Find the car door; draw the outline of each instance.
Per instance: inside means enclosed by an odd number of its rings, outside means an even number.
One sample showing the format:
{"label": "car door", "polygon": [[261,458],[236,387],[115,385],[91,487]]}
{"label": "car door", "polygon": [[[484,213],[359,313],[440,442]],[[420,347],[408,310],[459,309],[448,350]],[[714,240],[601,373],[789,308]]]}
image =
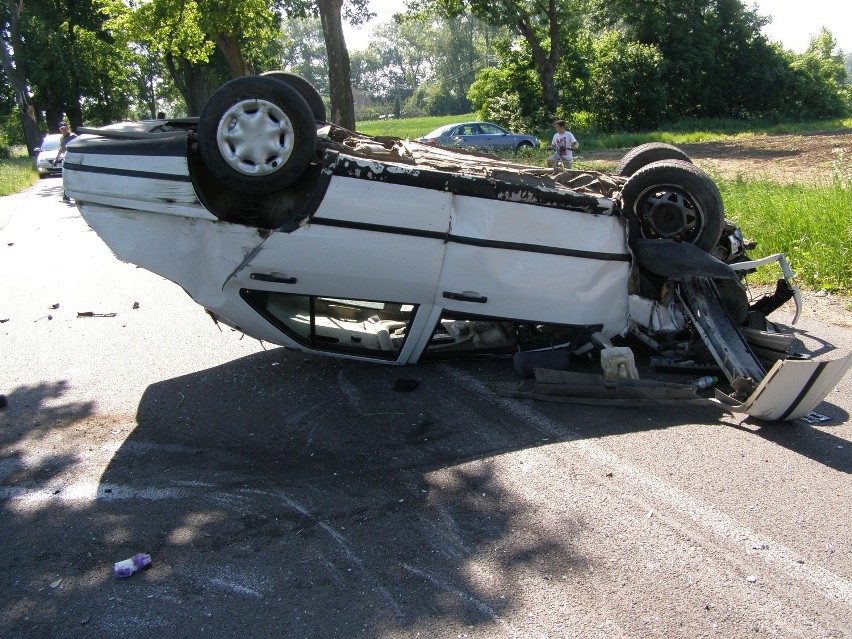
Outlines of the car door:
{"label": "car door", "polygon": [[495,125],[488,123],[484,123],[479,126],[482,132],[484,144],[491,148],[497,149],[514,148],[513,140],[511,135],[501,128]]}
{"label": "car door", "polygon": [[455,138],[457,146],[469,148],[483,148],[487,147],[486,137],[482,132],[479,124],[473,123],[469,123],[459,127],[456,132]]}
{"label": "car door", "polygon": [[422,330],[433,303],[449,224],[449,195],[439,190],[367,179],[333,175],[319,209],[295,229],[273,232],[225,284],[225,295],[233,299],[239,298],[280,335],[279,343],[290,343],[306,350],[330,351],[345,356],[406,361],[413,345],[412,333]]}
{"label": "car door", "polygon": [[578,326],[602,325],[609,335],[617,334],[625,326],[627,314],[627,285],[630,267],[624,227],[617,216],[545,207],[524,203],[463,196],[453,198],[450,233],[438,285],[435,304],[451,311],[479,316]]}

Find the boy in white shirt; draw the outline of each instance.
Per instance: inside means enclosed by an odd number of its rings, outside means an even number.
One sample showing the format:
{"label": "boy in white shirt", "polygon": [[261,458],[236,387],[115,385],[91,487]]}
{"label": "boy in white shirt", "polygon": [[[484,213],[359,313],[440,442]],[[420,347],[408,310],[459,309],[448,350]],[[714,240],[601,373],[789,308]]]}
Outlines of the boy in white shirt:
{"label": "boy in white shirt", "polygon": [[566,124],[564,120],[555,121],[556,132],[552,139],[552,143],[550,147],[554,152],[547,160],[548,166],[554,167],[558,161],[562,161],[566,169],[571,169],[573,164],[573,150],[577,149],[579,145],[578,141],[571,132],[566,130]]}

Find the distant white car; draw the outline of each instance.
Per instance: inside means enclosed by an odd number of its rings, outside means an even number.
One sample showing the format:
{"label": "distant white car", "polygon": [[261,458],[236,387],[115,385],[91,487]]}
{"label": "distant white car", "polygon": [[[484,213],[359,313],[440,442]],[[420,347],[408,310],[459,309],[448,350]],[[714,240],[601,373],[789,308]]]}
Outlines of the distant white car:
{"label": "distant white car", "polygon": [[45,178],[49,176],[62,176],[63,157],[54,166],[54,162],[60,146],[61,134],[48,134],[43,139],[40,147],[36,148],[36,169],[40,178]]}
{"label": "distant white car", "polygon": [[[616,336],[632,337],[666,355],[695,360],[708,352],[734,389],[725,401],[763,419],[793,419],[807,413],[829,392],[852,362],[852,357],[825,363],[783,360],[790,339],[748,330],[789,297],[799,298],[787,268],[776,296],[750,306],[740,275],[758,265],[747,260],[742,234],[724,218],[721,196],[714,182],[675,147],[651,143],[628,152],[615,174],[551,170],[501,161],[492,157],[403,140],[369,137],[326,124],[322,100],[305,80],[279,72],[270,77],[244,77],[225,84],[210,99],[199,118],[127,124],[82,132],[65,157],[65,187],[88,221],[119,258],[140,265],[179,284],[218,321],[263,340],[307,351],[368,361],[403,364],[433,359],[543,352],[579,353],[607,345]],[[760,341],[760,356],[749,344]]]}

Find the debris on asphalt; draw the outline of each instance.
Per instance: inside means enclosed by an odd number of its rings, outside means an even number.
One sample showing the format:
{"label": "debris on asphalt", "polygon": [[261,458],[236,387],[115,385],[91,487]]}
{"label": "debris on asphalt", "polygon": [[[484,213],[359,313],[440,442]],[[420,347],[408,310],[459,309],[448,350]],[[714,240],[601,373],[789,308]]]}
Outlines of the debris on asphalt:
{"label": "debris on asphalt", "polygon": [[64,579],[60,578],[50,583],[50,585],[49,585],[51,589],[55,589],[59,587]]}
{"label": "debris on asphalt", "polygon": [[135,310],[140,308],[139,302],[134,302],[132,308]]}
{"label": "debris on asphalt", "polygon": [[59,303],[55,303],[51,305],[50,304],[49,308],[55,310],[59,308],[60,304]]}
{"label": "debris on asphalt", "polygon": [[128,559],[120,561],[115,563],[113,573],[116,578],[127,578],[150,565],[152,561],[150,555],[143,553],[139,553]]}
{"label": "debris on asphalt", "polygon": [[46,318],[49,321],[53,319],[52,315],[47,315],[38,318],[33,322],[35,323],[41,320]]}
{"label": "debris on asphalt", "polygon": [[8,322],[10,318],[2,318],[1,320],[0,318],[0,323],[4,323]]}
{"label": "debris on asphalt", "polygon": [[746,580],[750,583],[756,583],[758,579],[757,576],[751,575],[746,578]]}
{"label": "debris on asphalt", "polygon": [[110,313],[97,313],[90,311],[84,312],[78,312],[77,315],[78,318],[83,317],[114,317],[118,315],[114,312]]}
{"label": "debris on asphalt", "polygon": [[2,394],[0,394],[0,408],[4,408],[8,406],[8,401],[6,396]]}
{"label": "debris on asphalt", "polygon": [[822,423],[832,421],[832,418],[826,415],[819,413],[815,411],[811,411],[811,412],[804,416],[798,419],[804,422],[809,424]]}

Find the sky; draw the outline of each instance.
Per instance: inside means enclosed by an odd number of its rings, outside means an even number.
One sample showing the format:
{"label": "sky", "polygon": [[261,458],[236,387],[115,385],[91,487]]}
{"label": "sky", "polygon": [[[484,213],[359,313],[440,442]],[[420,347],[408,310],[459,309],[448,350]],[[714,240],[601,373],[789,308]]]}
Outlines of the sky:
{"label": "sky", "polygon": [[[823,25],[831,31],[844,53],[852,53],[852,0],[754,0],[760,15],[772,17],[772,22],[764,29],[764,33],[773,41],[779,42],[787,49],[800,53],[804,52],[811,38],[817,34]],[[393,13],[404,10],[404,2],[400,0],[370,0],[370,10],[378,15],[374,20],[362,27],[357,29],[344,23],[344,30],[348,48],[352,50],[362,50],[366,48],[374,25],[389,20]],[[745,0],[746,6],[751,6],[753,0]]]}

